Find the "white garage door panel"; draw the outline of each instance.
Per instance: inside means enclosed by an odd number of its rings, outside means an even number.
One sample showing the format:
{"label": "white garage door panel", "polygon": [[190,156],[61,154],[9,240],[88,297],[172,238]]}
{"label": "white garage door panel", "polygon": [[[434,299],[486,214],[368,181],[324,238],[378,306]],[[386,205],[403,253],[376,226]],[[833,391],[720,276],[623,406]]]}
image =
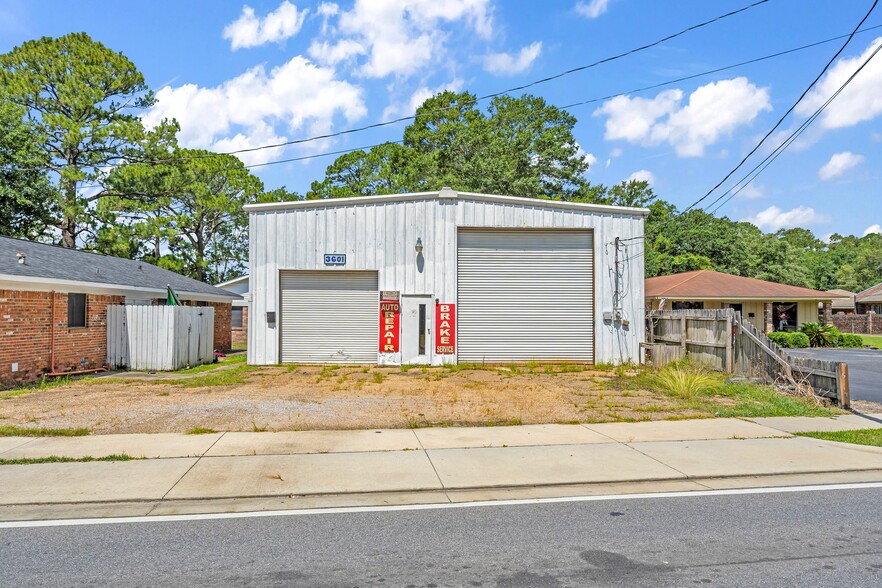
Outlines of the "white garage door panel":
{"label": "white garage door panel", "polygon": [[319,271],[283,271],[280,276],[281,296],[281,361],[300,363],[377,363],[379,318],[377,272]]}
{"label": "white garage door panel", "polygon": [[458,360],[462,362],[551,360],[593,361],[593,244],[591,231],[463,229],[458,233]]}

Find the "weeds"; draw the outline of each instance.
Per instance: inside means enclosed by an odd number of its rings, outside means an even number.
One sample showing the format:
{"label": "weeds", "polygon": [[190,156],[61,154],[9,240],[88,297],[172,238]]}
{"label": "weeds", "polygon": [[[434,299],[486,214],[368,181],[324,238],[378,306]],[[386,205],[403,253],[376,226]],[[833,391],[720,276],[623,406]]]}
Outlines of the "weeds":
{"label": "weeds", "polygon": [[52,378],[43,376],[40,381],[32,384],[13,388],[4,392],[0,393],[0,399],[9,399],[33,392],[42,391],[70,384],[73,379],[69,376],[64,376]]}
{"label": "weeds", "polygon": [[21,427],[13,425],[0,425],[0,436],[21,436],[38,437],[61,436],[86,436],[90,434],[90,430],[86,428],[59,428],[55,429],[49,428],[43,428]]}
{"label": "weeds", "polygon": [[378,372],[374,371],[372,375],[372,378],[375,383],[380,384],[385,380],[385,376],[382,372]]}
{"label": "weeds", "polygon": [[35,458],[0,459],[0,465],[27,465],[51,463],[73,463],[123,461],[127,461],[147,459],[143,457],[135,457],[124,454],[115,454],[96,458],[89,456],[75,458],[54,456]]}
{"label": "weeds", "polygon": [[692,399],[704,392],[715,387],[717,381],[702,369],[683,365],[672,364],[663,369],[655,376],[662,388],[670,394],[687,399]]}
{"label": "weeds", "polygon": [[186,432],[187,435],[193,435],[212,434],[217,433],[217,431],[209,428],[198,427],[194,427]]}

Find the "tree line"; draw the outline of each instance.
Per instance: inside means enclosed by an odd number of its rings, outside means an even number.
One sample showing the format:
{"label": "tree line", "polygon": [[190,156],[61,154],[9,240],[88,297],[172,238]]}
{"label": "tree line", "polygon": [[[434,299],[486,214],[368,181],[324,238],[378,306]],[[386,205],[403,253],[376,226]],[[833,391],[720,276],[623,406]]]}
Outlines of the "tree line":
{"label": "tree line", "polygon": [[585,178],[589,165],[574,136],[575,117],[535,96],[496,96],[482,109],[473,93],[445,91],[428,99],[418,108],[413,122],[404,129],[402,140],[340,155],[302,197],[283,188],[269,190],[234,156],[181,147],[178,143],[179,124],[172,119],[146,129],[139,116],[156,102],[141,73],[128,58],[79,32],[67,36],[29,41],[0,56],[0,234],[53,241],[61,245],[147,261],[207,282],[224,281],[247,270],[247,217],[241,207],[248,203],[429,191],[448,186],[457,190],[591,203],[648,207],[643,259],[648,277],[697,269],[708,269],[824,290],[835,287],[858,291],[882,280],[882,235],[872,234],[862,237],[834,235],[827,244],[802,227],[766,234],[754,225],[694,210],[683,213],[656,194],[646,182],[628,181],[612,186],[592,184]]}

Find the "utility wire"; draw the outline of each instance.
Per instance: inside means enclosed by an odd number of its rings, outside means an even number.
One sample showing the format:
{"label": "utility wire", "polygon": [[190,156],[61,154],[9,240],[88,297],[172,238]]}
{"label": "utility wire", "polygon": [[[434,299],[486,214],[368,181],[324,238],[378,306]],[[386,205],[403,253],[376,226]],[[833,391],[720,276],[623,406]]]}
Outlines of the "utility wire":
{"label": "utility wire", "polygon": [[[845,82],[804,122],[782,143],[747,174],[726,192],[713,201],[709,206],[719,203],[709,214],[713,214],[727,203],[759,175],[811,125],[835,99],[882,49],[882,42],[876,48]],[[741,184],[737,190],[734,189]]]}
{"label": "utility wire", "polygon": [[743,166],[746,161],[756,152],[783,122],[821,78],[826,73],[833,63],[845,49],[856,34],[860,28],[869,17],[876,7],[878,0],[874,0],[869,10],[854,29],[840,48],[831,58],[820,72],[802,93],[799,97],[778,120],[775,124],[763,137],[741,160],[736,166],[723,177],[719,182],[700,198],[683,211],[685,213],[692,209],[707,198]]}
{"label": "utility wire", "polygon": [[[686,28],[657,40],[615,55],[603,58],[588,64],[566,70],[562,72],[521,85],[484,95],[451,107],[440,108],[420,115],[425,117],[514,92],[530,88],[542,84],[607,63],[621,59],[628,56],[654,47],[698,29],[705,27],[717,22],[736,15],[768,2],[770,0],[759,0],[748,5]],[[408,116],[316,136],[220,153],[222,155],[233,155],[261,150],[301,144],[319,140],[332,138],[418,119],[417,114]],[[210,154],[200,156],[188,156],[184,158],[198,158],[211,157]]]}

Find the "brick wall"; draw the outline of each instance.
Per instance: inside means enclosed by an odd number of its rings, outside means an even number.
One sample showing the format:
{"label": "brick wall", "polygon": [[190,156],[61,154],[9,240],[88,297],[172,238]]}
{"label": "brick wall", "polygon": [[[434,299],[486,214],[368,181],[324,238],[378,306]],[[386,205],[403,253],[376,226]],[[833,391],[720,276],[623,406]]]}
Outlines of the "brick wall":
{"label": "brick wall", "polygon": [[248,306],[242,306],[242,328],[234,327],[232,329],[232,343],[235,345],[247,345],[248,312]]}
{"label": "brick wall", "polygon": [[[36,380],[43,374],[51,371],[50,332],[53,293],[0,290],[0,385],[7,386]],[[86,295],[86,328],[68,328],[67,293],[55,293],[55,316],[54,327],[55,371],[59,372],[102,367],[106,361],[106,305],[123,303],[124,298],[120,296]],[[18,371],[12,372],[12,363],[18,363]]]}
{"label": "brick wall", "polygon": [[832,318],[834,326],[841,331],[845,333],[852,333],[873,335],[874,334],[882,334],[882,316],[872,312],[864,314],[850,314],[838,313],[834,314]]}
{"label": "brick wall", "polygon": [[231,303],[206,303],[206,305],[214,308],[214,348],[217,350],[230,350],[232,347],[232,332],[231,323],[232,307]]}

